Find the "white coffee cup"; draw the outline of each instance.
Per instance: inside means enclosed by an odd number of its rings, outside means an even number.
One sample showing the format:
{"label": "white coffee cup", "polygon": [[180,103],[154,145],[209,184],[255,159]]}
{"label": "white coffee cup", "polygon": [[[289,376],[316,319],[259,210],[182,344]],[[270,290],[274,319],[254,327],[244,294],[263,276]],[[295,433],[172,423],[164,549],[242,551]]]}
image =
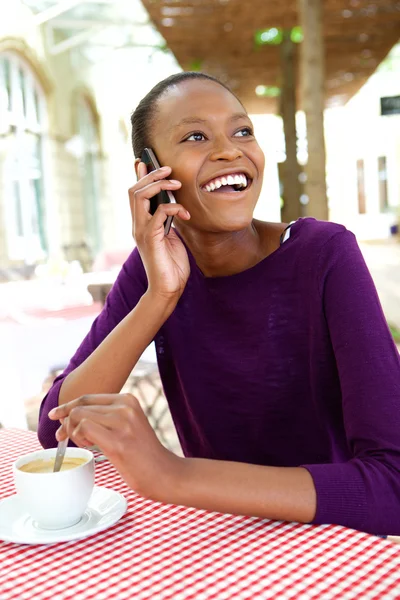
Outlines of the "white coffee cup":
{"label": "white coffee cup", "polygon": [[94,454],[87,449],[68,447],[65,454],[65,459],[72,458],[82,458],[85,462],[68,470],[44,473],[22,471],[20,467],[33,461],[40,460],[48,461],[55,458],[56,448],[41,450],[22,456],[13,464],[13,473],[16,490],[23,507],[40,528],[47,529],[62,529],[73,525],[79,522],[84,513],[93,490],[94,484]]}

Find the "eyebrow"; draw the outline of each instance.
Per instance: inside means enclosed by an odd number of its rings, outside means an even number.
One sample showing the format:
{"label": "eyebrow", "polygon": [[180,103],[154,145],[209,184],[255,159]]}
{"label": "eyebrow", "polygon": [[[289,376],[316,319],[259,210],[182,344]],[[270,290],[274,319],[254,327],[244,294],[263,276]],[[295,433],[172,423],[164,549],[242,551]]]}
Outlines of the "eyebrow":
{"label": "eyebrow", "polygon": [[[206,124],[208,123],[207,119],[203,119],[199,117],[189,117],[183,119],[173,126],[174,130],[177,127],[184,125],[199,124],[197,123]],[[239,112],[241,113],[236,113],[229,118],[229,121],[233,122],[239,120],[243,118],[245,118],[249,119],[249,116],[244,112]]]}

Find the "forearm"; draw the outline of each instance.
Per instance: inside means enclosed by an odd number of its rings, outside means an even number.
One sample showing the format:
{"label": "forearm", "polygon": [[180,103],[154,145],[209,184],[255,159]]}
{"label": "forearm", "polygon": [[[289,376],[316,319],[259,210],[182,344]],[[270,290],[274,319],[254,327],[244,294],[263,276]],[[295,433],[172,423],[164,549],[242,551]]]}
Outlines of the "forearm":
{"label": "forearm", "polygon": [[304,522],[312,522],[316,512],[316,492],[311,475],[306,469],[299,467],[271,467],[224,461],[201,459],[180,459],[179,474],[170,498],[168,502],[218,512],[254,516],[271,519]]}
{"label": "forearm", "polygon": [[136,306],[111,332],[86,360],[69,374],[62,383],[59,396],[59,404],[63,404],[83,395],[91,394],[116,393],[120,391],[143,352],[151,342],[157,332],[175,308],[176,300],[170,301],[145,293]]}

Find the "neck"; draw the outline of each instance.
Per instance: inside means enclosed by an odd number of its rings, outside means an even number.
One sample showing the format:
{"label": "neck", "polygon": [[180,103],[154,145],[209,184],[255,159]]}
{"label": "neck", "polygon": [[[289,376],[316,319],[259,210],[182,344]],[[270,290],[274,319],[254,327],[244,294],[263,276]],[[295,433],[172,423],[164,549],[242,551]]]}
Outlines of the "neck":
{"label": "neck", "polygon": [[206,277],[229,276],[243,271],[253,266],[266,257],[265,246],[253,221],[247,228],[237,232],[212,233],[195,230],[188,227],[179,227],[179,232],[192,253],[197,265]]}

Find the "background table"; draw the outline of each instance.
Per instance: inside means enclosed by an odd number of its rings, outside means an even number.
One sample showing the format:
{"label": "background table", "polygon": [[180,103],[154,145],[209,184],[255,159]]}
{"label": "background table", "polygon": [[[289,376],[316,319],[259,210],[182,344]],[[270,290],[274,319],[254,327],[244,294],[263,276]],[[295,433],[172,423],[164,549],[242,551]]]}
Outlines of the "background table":
{"label": "background table", "polygon": [[[115,489],[128,498],[128,513],[112,528],[80,541],[41,546],[25,546],[0,542],[0,600],[50,599],[65,600],[206,600],[307,599],[316,598],[325,600],[376,599],[392,600],[400,597],[400,546],[373,536],[336,526],[318,527],[219,514],[155,503],[141,498],[127,488],[108,461],[96,464],[96,484]],[[19,456],[37,448],[38,444],[33,434],[16,430],[0,430],[0,499],[14,493],[10,464]]]}

